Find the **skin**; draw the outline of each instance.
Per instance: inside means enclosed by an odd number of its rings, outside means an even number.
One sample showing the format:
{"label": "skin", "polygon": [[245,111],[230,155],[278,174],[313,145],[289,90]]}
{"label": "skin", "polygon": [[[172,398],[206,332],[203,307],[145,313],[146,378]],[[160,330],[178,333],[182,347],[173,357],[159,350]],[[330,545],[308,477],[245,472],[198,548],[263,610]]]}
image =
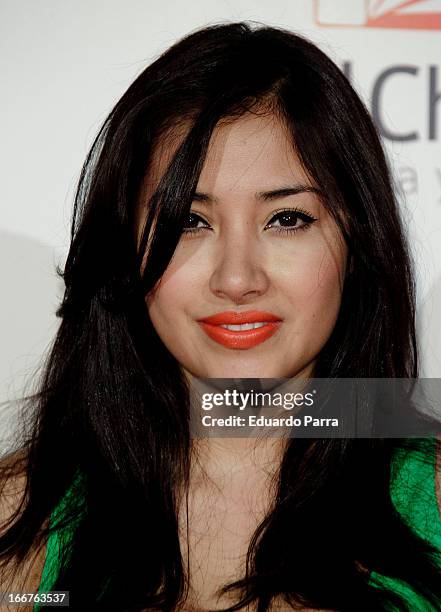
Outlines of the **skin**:
{"label": "skin", "polygon": [[[197,234],[183,234],[167,270],[152,294],[147,297],[146,302],[151,321],[164,344],[182,366],[185,374],[207,378],[247,378],[308,377],[312,372],[317,356],[331,334],[339,311],[347,257],[346,247],[336,224],[321,202],[318,194],[305,192],[265,201],[256,197],[257,193],[299,184],[316,186],[302,167],[285,126],[276,115],[248,114],[232,121],[219,124],[214,131],[196,191],[210,196],[210,202],[194,201],[190,211],[199,216],[190,218],[187,226],[202,228]],[[233,349],[222,346],[207,336],[196,319],[227,310],[237,311],[262,310],[277,314],[282,320],[277,332],[263,343],[248,349]],[[156,150],[143,195],[138,222],[139,236],[146,205],[174,150],[172,144]],[[300,208],[316,220],[307,229],[287,234],[276,233],[283,221],[275,216],[279,210]],[[293,213],[287,223],[292,227],[304,226],[305,222]]]}
{"label": "skin", "polygon": [[[328,214],[317,193],[306,192],[265,201],[255,195],[299,184],[316,187],[302,167],[285,126],[275,115],[250,114],[216,126],[195,193],[210,196],[210,202],[194,201],[190,211],[199,217],[189,218],[187,226],[205,228],[195,234],[183,234],[165,274],[146,300],[149,316],[159,336],[189,378],[305,378],[312,373],[317,356],[331,333],[339,311],[347,257],[346,246],[332,217]],[[247,548],[254,531],[266,514],[275,497],[274,483],[286,439],[262,437],[258,438],[210,438],[198,441],[198,451],[192,464],[189,488],[179,510],[181,549],[189,552],[191,587],[186,609],[210,609],[227,603],[227,599],[217,600],[215,590],[232,577],[243,574]],[[275,314],[283,320],[275,335],[250,349],[230,349],[217,343],[205,334],[196,319],[226,311],[264,310]],[[179,142],[180,135],[173,141],[164,140],[154,153],[151,167],[145,182],[138,220],[138,239],[141,233],[147,204]],[[282,220],[274,215],[279,211],[300,208],[315,221],[305,229],[287,234],[276,232]],[[291,228],[305,225],[294,213],[289,221]]]}

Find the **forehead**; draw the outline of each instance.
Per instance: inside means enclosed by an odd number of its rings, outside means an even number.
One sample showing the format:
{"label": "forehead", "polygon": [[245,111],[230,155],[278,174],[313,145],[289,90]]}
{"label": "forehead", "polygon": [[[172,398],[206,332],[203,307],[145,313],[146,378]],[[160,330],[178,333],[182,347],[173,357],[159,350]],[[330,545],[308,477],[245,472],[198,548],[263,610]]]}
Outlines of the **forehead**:
{"label": "forehead", "polygon": [[262,116],[247,115],[231,123],[218,126],[213,135],[199,181],[198,187],[203,191],[223,193],[265,189],[267,187],[275,187],[292,182],[309,182],[294,148],[291,136],[285,124],[274,115]]}
{"label": "forehead", "polygon": [[[225,119],[219,122],[213,131],[198,183],[198,190],[211,193],[226,194],[232,191],[256,190],[276,187],[293,180],[308,184],[313,184],[303,167],[296,152],[292,137],[286,124],[275,114],[264,114],[259,115],[248,113],[240,117]],[[152,194],[179,145],[189,130],[189,124],[176,126],[163,137],[153,150],[148,173],[146,177],[144,195],[148,197]]]}

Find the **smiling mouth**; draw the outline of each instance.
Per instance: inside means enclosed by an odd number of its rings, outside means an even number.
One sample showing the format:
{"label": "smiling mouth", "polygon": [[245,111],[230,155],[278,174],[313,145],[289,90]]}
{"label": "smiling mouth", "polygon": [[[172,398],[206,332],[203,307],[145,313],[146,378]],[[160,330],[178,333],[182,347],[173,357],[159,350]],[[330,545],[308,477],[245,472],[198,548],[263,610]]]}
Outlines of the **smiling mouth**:
{"label": "smiling mouth", "polygon": [[247,331],[251,329],[256,329],[261,327],[267,324],[267,322],[257,322],[255,323],[247,323],[235,325],[236,324],[220,324],[219,326],[225,329],[228,329],[232,331]]}
{"label": "smiling mouth", "polygon": [[228,348],[235,349],[248,349],[264,342],[273,336],[280,327],[281,321],[259,321],[255,323],[243,323],[239,325],[229,324],[220,324],[216,325],[203,321],[199,321],[200,326],[209,337],[216,342]]}

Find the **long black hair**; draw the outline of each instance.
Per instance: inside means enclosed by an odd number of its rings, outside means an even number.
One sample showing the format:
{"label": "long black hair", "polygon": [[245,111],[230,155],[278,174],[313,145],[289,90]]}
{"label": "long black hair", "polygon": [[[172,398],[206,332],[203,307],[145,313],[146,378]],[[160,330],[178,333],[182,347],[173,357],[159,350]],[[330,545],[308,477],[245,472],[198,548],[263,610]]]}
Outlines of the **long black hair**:
{"label": "long black hair", "polygon": [[[326,196],[324,203],[341,228],[351,259],[337,324],[317,360],[317,377],[418,377],[414,283],[410,258],[387,161],[368,111],[342,72],[323,52],[305,38],[284,29],[244,23],[224,23],[198,29],[177,42],[140,74],[108,115],[84,163],[75,200],[71,245],[63,273],[66,293],[58,311],[61,322],[45,367],[39,391],[31,400],[33,419],[20,456],[26,467],[26,493],[18,513],[0,538],[0,559],[22,562],[36,542],[43,543],[50,532],[71,527],[74,536],[61,548],[61,568],[52,589],[70,591],[72,610],[174,610],[184,600],[188,586],[178,534],[177,505],[188,487],[191,451],[188,420],[188,389],[181,368],[155,333],[144,300],[163,274],[180,239],[215,124],[265,107],[285,120],[303,165]],[[254,604],[263,612],[279,594],[291,603],[338,610],[409,610],[405,598],[368,580],[372,572],[401,579],[436,607],[441,601],[441,577],[434,548],[407,525],[392,503],[389,486],[392,455],[403,439],[293,439],[287,446],[281,462],[275,506],[257,529],[249,546],[246,576],[225,588],[237,594],[237,603],[231,610]],[[149,203],[142,239],[134,240],[136,210],[155,146],[181,124],[187,130]],[[75,492],[49,527],[47,521],[69,489]]]}

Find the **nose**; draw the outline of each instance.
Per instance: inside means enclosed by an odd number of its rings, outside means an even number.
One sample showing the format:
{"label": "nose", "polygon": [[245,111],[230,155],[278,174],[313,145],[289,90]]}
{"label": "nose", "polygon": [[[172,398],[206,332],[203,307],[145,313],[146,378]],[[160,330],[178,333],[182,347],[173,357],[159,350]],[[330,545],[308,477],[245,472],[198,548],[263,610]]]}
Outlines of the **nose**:
{"label": "nose", "polygon": [[270,284],[270,279],[263,265],[261,248],[254,238],[242,235],[232,236],[219,242],[215,257],[215,264],[210,279],[210,290],[217,297],[237,305],[253,301],[267,292]]}

